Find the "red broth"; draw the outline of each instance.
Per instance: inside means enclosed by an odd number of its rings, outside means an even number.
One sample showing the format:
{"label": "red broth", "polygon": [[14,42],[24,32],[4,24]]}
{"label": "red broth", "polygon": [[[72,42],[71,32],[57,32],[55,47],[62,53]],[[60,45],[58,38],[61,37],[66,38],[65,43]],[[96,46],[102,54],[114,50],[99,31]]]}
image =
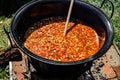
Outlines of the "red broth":
{"label": "red broth", "polygon": [[64,62],[71,62],[85,59],[95,54],[99,49],[99,41],[98,36],[95,30],[91,28],[91,27],[84,24],[78,20],[71,20],[69,23],[67,33],[65,37],[64,34],[65,21],[65,18],[61,17],[53,17],[49,18],[43,19],[37,22],[28,29],[25,35],[26,41],[24,42],[24,46],[33,53],[41,57],[52,60]]}

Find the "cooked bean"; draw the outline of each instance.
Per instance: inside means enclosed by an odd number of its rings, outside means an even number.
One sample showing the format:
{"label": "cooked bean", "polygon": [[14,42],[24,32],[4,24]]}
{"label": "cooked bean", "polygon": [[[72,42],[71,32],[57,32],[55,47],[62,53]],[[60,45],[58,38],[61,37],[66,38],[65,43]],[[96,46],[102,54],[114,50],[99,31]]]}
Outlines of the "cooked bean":
{"label": "cooked bean", "polygon": [[[32,28],[32,31],[29,28],[25,35],[29,35],[26,37],[26,41],[24,42],[24,46],[28,49],[35,54],[44,58],[45,58],[57,61],[66,62],[78,61],[79,60],[85,59],[95,54],[99,49],[99,41],[98,36],[94,29],[93,29],[89,26],[82,24],[77,18],[77,24],[74,19],[70,21],[68,27],[68,32],[65,37],[64,35],[64,31],[65,21],[65,17],[50,17],[52,18],[43,19],[39,21],[32,25],[32,27],[34,26],[35,28]],[[34,29],[34,32],[33,30]]]}

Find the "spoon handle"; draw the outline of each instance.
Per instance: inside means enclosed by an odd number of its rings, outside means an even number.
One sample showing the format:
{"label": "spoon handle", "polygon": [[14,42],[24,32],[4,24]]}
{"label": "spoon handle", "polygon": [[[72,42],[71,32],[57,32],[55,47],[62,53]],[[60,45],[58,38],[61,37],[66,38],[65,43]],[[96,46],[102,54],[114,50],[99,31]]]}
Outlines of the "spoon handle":
{"label": "spoon handle", "polygon": [[68,24],[70,19],[72,9],[74,1],[75,0],[71,0],[69,9],[67,17],[65,26],[64,31],[64,37],[66,35],[67,31]]}

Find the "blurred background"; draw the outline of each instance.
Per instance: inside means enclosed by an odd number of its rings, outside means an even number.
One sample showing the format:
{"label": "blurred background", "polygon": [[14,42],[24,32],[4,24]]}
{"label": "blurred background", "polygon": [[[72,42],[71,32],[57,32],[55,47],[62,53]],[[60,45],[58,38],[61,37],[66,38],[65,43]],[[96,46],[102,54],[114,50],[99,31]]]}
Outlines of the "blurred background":
{"label": "blurred background", "polygon": [[[15,13],[21,6],[30,1],[31,0],[0,0],[0,50],[6,47],[7,47],[8,43],[8,39],[5,33],[4,34],[3,26],[4,24],[7,28],[9,32],[10,24],[10,23]],[[114,41],[118,48],[119,50],[120,48],[120,0],[111,0],[113,3],[115,7],[115,10],[112,18],[110,19],[114,27]],[[9,64],[8,62],[2,65],[0,65],[0,80],[9,80]],[[82,0],[93,5],[97,7],[100,7],[100,3],[101,4],[103,0]],[[106,13],[105,14],[109,16],[111,12],[110,8],[111,10],[111,8],[109,3],[107,3],[100,9],[102,10]]]}

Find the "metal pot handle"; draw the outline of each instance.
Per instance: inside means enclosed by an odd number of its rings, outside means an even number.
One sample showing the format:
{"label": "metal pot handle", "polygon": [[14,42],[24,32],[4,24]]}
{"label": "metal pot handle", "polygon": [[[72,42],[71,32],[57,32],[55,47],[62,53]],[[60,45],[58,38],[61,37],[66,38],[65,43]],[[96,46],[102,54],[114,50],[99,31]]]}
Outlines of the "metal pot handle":
{"label": "metal pot handle", "polygon": [[108,2],[110,3],[111,7],[111,15],[108,17],[111,19],[114,13],[114,5],[112,1],[110,0],[103,0],[100,7],[101,9],[105,3]]}
{"label": "metal pot handle", "polygon": [[10,34],[9,30],[8,32],[5,26],[3,26],[4,31],[7,36],[10,43],[11,48],[15,48],[16,47],[13,42],[10,35]]}

